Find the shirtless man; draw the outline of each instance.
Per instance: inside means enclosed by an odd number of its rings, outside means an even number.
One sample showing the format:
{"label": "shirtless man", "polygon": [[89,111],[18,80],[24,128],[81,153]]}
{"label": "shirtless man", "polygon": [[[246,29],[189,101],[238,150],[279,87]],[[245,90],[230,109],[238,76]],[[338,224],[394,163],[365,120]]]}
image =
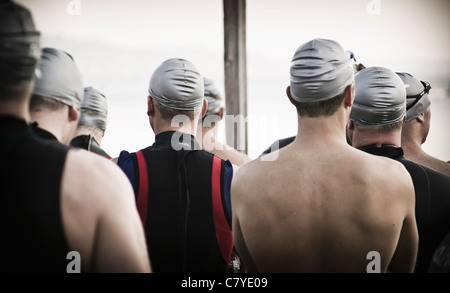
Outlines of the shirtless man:
{"label": "shirtless man", "polygon": [[218,140],[218,124],[223,118],[225,110],[221,103],[222,103],[222,98],[213,81],[208,78],[204,78],[205,96],[208,102],[208,107],[205,116],[199,120],[199,126],[197,129],[197,137],[199,138],[199,142],[202,148],[224,160],[229,160],[233,165],[240,166],[251,160],[246,154],[245,154],[238,151],[232,147],[223,143]]}
{"label": "shirtless man", "polygon": [[380,67],[369,67],[355,76],[356,93],[348,123],[348,134],[352,142],[352,146],[367,153],[392,159],[402,163],[410,174],[415,190],[415,212],[420,242],[414,272],[419,273],[427,272],[430,263],[434,252],[441,241],[450,231],[450,177],[418,163],[408,160],[403,156],[402,137],[404,121],[408,117],[406,93],[403,81],[391,69]]}
{"label": "shirtless man", "polygon": [[271,272],[366,272],[368,263],[367,256],[370,251],[379,252],[381,259],[380,272],[412,272],[416,258],[418,238],[414,212],[414,188],[409,174],[400,163],[357,151],[346,143],[346,125],[354,97],[354,77],[353,64],[348,55],[339,44],[332,40],[316,39],[306,43],[297,49],[291,64],[291,83],[287,90],[288,99],[296,106],[298,114],[298,132],[295,141],[280,150],[276,160],[254,160],[240,167],[232,182],[233,235],[237,251],[248,271]]}
{"label": "shirtless man", "polygon": [[402,133],[401,144],[404,152],[404,156],[408,159],[436,170],[449,176],[450,176],[450,164],[426,153],[421,146],[426,140],[430,129],[431,111],[431,104],[428,95],[431,88],[430,84],[420,80],[408,73],[397,73],[405,85],[407,95],[406,116],[406,122],[402,129]]}
{"label": "shirtless man", "polygon": [[[31,15],[27,9],[10,1],[5,1],[0,4],[0,159],[0,184],[2,188],[0,200],[0,227],[2,234],[0,245],[2,260],[1,272],[56,272],[65,273],[71,261],[70,251],[78,252],[82,272],[150,272],[150,268],[143,229],[135,206],[132,188],[124,174],[117,166],[97,155],[81,150],[72,150],[54,140],[43,140],[33,135],[28,124],[30,96],[33,88],[33,74],[40,55],[39,46],[39,33],[35,29]],[[66,116],[71,112],[67,109]]]}

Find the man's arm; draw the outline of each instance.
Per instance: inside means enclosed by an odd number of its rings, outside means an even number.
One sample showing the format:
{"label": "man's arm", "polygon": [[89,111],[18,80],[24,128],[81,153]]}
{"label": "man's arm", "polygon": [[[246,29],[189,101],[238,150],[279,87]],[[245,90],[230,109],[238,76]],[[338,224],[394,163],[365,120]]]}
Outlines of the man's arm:
{"label": "man's arm", "polygon": [[406,178],[404,188],[397,194],[402,197],[401,199],[406,209],[406,213],[396,250],[392,258],[388,269],[393,273],[400,272],[414,272],[418,248],[418,233],[415,215],[415,196],[414,187],[411,178],[406,170],[396,178]]}
{"label": "man's arm", "polygon": [[235,248],[240,259],[242,259],[241,267],[241,272],[258,272],[258,269],[255,264],[249,252],[242,234],[238,218],[236,217],[234,212],[233,217],[233,227],[232,229]]}
{"label": "man's arm", "polygon": [[255,264],[249,252],[242,233],[240,224],[239,219],[239,214],[242,209],[241,204],[242,206],[241,199],[244,195],[239,191],[241,182],[240,182],[238,174],[235,173],[233,180],[231,183],[231,192],[232,216],[232,229],[234,245],[237,252],[239,256],[242,261],[243,272],[258,272],[258,269]]}
{"label": "man's arm", "polygon": [[97,272],[151,272],[143,228],[136,209],[132,187],[124,174],[115,164],[95,155],[82,150],[68,152],[63,175],[62,190],[62,203],[63,223],[70,248],[79,252],[81,257],[82,270]]}

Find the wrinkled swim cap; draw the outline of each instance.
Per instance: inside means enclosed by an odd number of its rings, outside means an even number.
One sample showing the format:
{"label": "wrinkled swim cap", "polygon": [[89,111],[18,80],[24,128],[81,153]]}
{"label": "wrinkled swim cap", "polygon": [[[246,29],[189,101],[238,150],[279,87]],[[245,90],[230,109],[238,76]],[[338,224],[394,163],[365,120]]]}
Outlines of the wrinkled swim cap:
{"label": "wrinkled swim cap", "polygon": [[83,101],[81,107],[81,112],[79,120],[77,125],[87,125],[102,130],[103,132],[106,130],[107,120],[108,106],[106,97],[96,89],[92,87],[84,87],[84,96]]}
{"label": "wrinkled swim cap", "polygon": [[408,73],[403,73],[397,72],[396,74],[401,78],[405,86],[407,96],[406,105],[406,123],[414,119],[424,113],[430,105],[430,100],[428,96],[429,91],[431,87],[429,83],[421,81],[415,77]]}
{"label": "wrinkled swim cap", "polygon": [[204,88],[203,79],[200,73],[193,63],[183,59],[173,58],[165,61],[155,70],[151,78],[149,86],[149,93],[152,98],[156,100],[162,105],[168,108],[179,110],[191,111],[200,107],[202,107],[204,96]]}
{"label": "wrinkled swim cap", "polygon": [[349,52],[344,51],[342,47],[336,41],[323,39],[314,39],[304,44],[297,49],[294,55],[291,63],[290,72],[291,77],[290,82],[290,89],[292,98],[299,102],[313,102],[326,100],[334,97],[344,91],[344,89],[354,81],[354,61]]}
{"label": "wrinkled swim cap", "polygon": [[379,67],[370,67],[358,72],[355,76],[355,97],[351,111],[350,119],[359,125],[368,126],[380,126],[401,122],[406,112],[406,92],[402,80],[390,69]]}
{"label": "wrinkled swim cap", "polygon": [[32,17],[29,10],[11,1],[2,1],[0,4],[0,83],[5,84],[20,84],[32,81],[36,65],[40,57],[40,47],[39,43],[40,33],[36,31]]}
{"label": "wrinkled swim cap", "polygon": [[44,48],[42,51],[42,55],[39,66],[40,74],[36,76],[36,80],[33,94],[53,99],[57,101],[78,109],[80,109],[83,97],[83,88],[82,77],[80,72],[71,55],[61,50],[52,48]]}
{"label": "wrinkled swim cap", "polygon": [[222,106],[222,98],[219,92],[214,83],[211,79],[205,77],[203,78],[204,82],[204,95],[208,102],[208,105],[207,110],[205,115],[217,114]]}

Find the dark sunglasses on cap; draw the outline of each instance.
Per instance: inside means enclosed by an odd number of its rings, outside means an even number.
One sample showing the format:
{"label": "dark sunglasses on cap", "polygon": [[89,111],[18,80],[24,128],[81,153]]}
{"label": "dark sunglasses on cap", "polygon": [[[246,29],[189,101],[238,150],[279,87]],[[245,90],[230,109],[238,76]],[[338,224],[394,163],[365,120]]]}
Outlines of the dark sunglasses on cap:
{"label": "dark sunglasses on cap", "polygon": [[350,59],[353,59],[356,63],[356,59],[353,52],[351,51],[347,51],[348,54],[349,52]]}
{"label": "dark sunglasses on cap", "polygon": [[424,81],[420,81],[424,87],[424,90],[418,94],[416,95],[411,96],[407,96],[407,99],[414,99],[414,102],[407,107],[407,110],[411,109],[412,107],[418,103],[418,102],[424,95],[429,93],[431,88],[431,86],[429,82]]}

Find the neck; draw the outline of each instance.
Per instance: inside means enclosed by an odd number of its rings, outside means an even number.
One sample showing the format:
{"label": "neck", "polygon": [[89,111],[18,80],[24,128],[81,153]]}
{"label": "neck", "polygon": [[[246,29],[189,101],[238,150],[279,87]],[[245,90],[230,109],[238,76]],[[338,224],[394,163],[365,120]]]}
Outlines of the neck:
{"label": "neck", "polygon": [[56,111],[51,111],[47,109],[40,108],[35,110],[31,114],[31,122],[37,122],[39,128],[43,129],[53,134],[57,139],[61,143],[68,145],[72,137],[73,137],[74,131],[67,123],[64,123],[67,114],[63,111],[60,110]]}
{"label": "neck", "polygon": [[28,110],[29,105],[27,101],[3,101],[1,102],[0,103],[0,115],[8,116],[12,116],[16,118],[24,120],[28,123],[30,121],[29,108]]}
{"label": "neck", "polygon": [[173,125],[177,123],[174,123],[168,122],[164,120],[160,119],[154,119],[154,121],[151,125],[154,132],[155,136],[163,132],[170,131],[177,131],[189,134],[196,136],[197,128],[197,119],[194,119],[194,121],[188,120],[184,120],[176,126]]}
{"label": "neck", "polygon": [[401,142],[406,154],[407,153],[416,153],[420,151],[422,151],[421,146],[424,141],[423,137],[421,133],[419,125],[415,121],[411,121],[404,125],[402,132]]}
{"label": "neck", "polygon": [[97,142],[100,146],[103,136],[103,132],[99,130],[91,128],[90,126],[80,125],[77,128],[77,129],[74,136],[75,137],[82,135],[91,135]]}
{"label": "neck", "polygon": [[327,141],[327,144],[332,143],[341,143],[347,145],[346,140],[346,112],[342,107],[334,114],[330,116],[308,117],[302,117],[298,116],[298,129],[297,136],[295,140],[296,143],[302,143],[304,142],[310,144],[324,145],[324,141]]}
{"label": "neck", "polygon": [[360,130],[359,131],[357,127],[354,131],[352,139],[352,147],[358,148],[370,145],[375,145],[378,147],[388,144],[389,145],[393,145],[397,147],[402,147],[401,140],[401,130],[393,131],[386,133],[381,133],[375,130],[371,130],[366,128],[364,130]]}

